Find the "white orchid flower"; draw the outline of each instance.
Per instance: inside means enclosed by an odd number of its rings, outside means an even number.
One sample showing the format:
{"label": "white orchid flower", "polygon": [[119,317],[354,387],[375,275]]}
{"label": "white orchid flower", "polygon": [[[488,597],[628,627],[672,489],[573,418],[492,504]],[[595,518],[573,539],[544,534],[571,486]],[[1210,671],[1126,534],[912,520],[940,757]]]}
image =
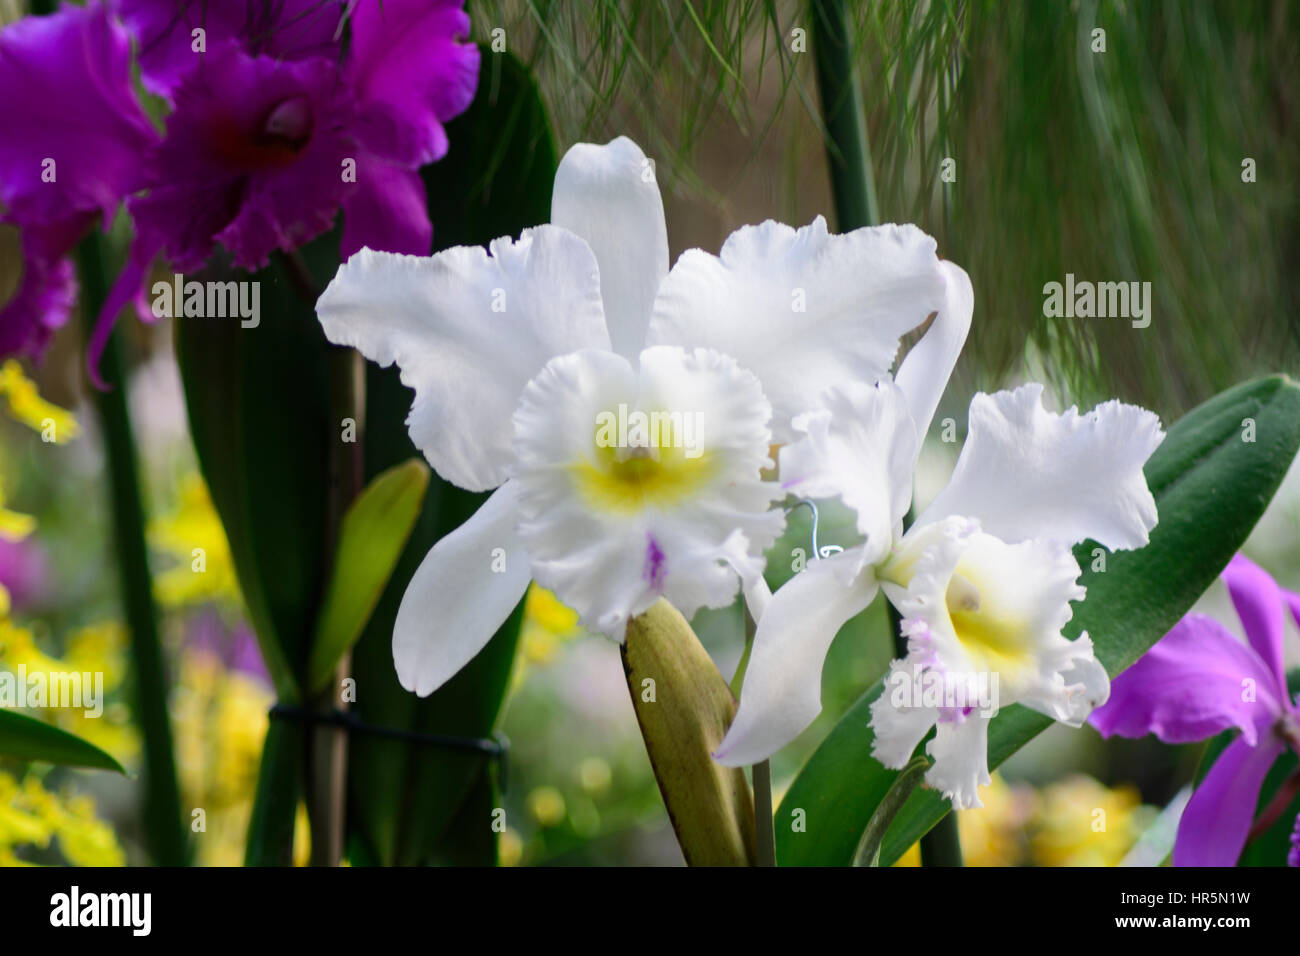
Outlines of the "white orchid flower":
{"label": "white orchid flower", "polygon": [[[1051,414],[1042,407],[1040,384],[972,398],[968,436],[949,484],[906,532],[899,533],[911,497],[912,471],[922,435],[909,409],[918,408],[906,360],[897,381],[836,387],[827,397],[825,408],[795,420],[805,437],[781,452],[782,483],[808,496],[838,495],[856,510],[863,544],[811,565],[774,595],[759,623],[738,714],[716,756],[724,765],[742,765],[766,758],[803,730],[820,712],[820,680],[825,653],[841,624],[867,607],[880,587],[901,613],[909,653],[894,664],[872,709],[875,756],[888,767],[902,768],[931,727],[938,728],[926,750],[934,760],[925,780],[960,808],[979,806],[978,785],[988,783],[987,728],[996,707],[1018,702],[1076,727],[1109,695],[1109,682],[1086,633],[1071,642],[1060,633],[1072,614],[1070,603],[1086,596],[1071,546],[1089,538],[1112,550],[1142,547],[1157,520],[1156,507],[1141,469],[1164,437],[1155,414],[1112,400],[1087,413]],[[974,688],[992,689],[994,700],[976,700]]]}
{"label": "white orchid flower", "polygon": [[[944,288],[933,240],[914,228],[890,226],[831,236],[821,218],[799,231],[771,221],[735,232],[716,256],[691,249],[670,270],[663,207],[651,164],[634,142],[622,137],[604,146],[577,144],[562,159],[554,184],[551,222],[481,248],[457,247],[427,258],[360,251],[342,267],[317,304],[325,334],[384,366],[395,362],[416,396],[407,422],[411,437],[443,479],[470,490],[498,489],[465,524],[436,544],[415,572],[400,607],[393,637],[396,669],[402,686],[426,696],[474,658],[535,579],[578,612],[584,625],[622,641],[626,623],[663,595],[685,615],[732,602],[740,580],[761,581],[762,553],[782,530],[784,517],[769,506],[785,492],[759,475],[770,466],[769,445],[793,437],[792,418],[812,405],[820,388],[883,375],[892,363],[900,336],[935,310]],[[671,425],[657,433],[642,426],[654,414]]]}

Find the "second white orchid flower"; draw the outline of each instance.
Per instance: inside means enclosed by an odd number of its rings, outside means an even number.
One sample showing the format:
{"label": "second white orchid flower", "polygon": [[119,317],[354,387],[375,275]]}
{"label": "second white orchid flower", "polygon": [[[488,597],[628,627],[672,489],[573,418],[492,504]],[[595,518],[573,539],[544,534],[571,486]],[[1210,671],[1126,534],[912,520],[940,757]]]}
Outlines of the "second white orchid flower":
{"label": "second white orchid flower", "polygon": [[[1141,469],[1164,437],[1154,413],[1111,401],[1086,414],[1053,414],[1043,409],[1039,384],[972,399],[968,435],[949,484],[904,534],[900,532],[911,498],[913,468],[925,426],[917,427],[906,387],[916,384],[905,363],[898,380],[833,388],[822,410],[801,416],[794,424],[806,436],[780,452],[783,485],[812,497],[838,495],[855,510],[865,543],[810,566],[775,594],[760,620],[737,717],[716,756],[724,765],[754,764],[794,739],[819,713],[823,657],[840,626],[871,603],[879,587],[900,612],[908,647],[906,659],[895,661],[872,711],[875,756],[888,767],[902,768],[931,728],[936,728],[926,780],[960,808],[979,806],[978,786],[988,783],[987,728],[995,708],[1018,702],[1076,727],[1108,696],[1109,682],[1086,633],[1071,642],[1060,633],[1085,593],[1071,546],[1089,538],[1112,550],[1143,547],[1158,515]],[[993,687],[992,710],[982,709],[974,694]]]}
{"label": "second white orchid flower", "polygon": [[443,478],[468,490],[498,489],[464,525],[436,544],[412,577],[395,621],[394,659],[401,684],[423,696],[438,688],[481,650],[535,578],[580,614],[584,625],[622,641],[626,622],[663,595],[688,617],[701,607],[726,606],[742,580],[761,581],[762,553],[783,529],[780,486],[762,480],[771,444],[793,438],[792,420],[826,387],[876,379],[889,370],[901,335],[941,307],[945,287],[933,240],[913,227],[888,226],[831,236],[820,218],[798,231],[771,221],[735,232],[716,256],[691,249],[669,271],[666,229],[653,167],[634,143],[622,137],[605,146],[578,144],[564,156],[554,183],[552,222],[482,248],[452,248],[427,259],[362,250],[345,264],[320,299],[318,313],[327,337],[385,366],[395,362],[416,396],[407,422],[412,439]]}

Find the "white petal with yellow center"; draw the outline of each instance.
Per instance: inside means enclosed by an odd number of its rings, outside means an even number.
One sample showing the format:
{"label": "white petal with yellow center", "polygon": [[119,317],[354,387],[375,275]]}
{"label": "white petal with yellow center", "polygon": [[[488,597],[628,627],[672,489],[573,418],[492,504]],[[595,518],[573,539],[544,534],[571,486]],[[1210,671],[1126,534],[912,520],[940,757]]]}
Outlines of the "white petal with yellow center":
{"label": "white petal with yellow center", "polygon": [[512,481],[519,489],[521,537],[532,560],[535,578],[580,614],[583,625],[621,640],[627,621],[663,595],[689,618],[699,607],[722,607],[734,600],[741,577],[752,577],[762,566],[761,555],[784,527],[784,515],[769,508],[781,490],[759,476],[771,463],[768,456],[770,408],[756,379],[731,359],[710,350],[660,347],[642,351],[637,367],[618,354],[589,350],[556,358],[525,388],[514,419],[516,460]]}

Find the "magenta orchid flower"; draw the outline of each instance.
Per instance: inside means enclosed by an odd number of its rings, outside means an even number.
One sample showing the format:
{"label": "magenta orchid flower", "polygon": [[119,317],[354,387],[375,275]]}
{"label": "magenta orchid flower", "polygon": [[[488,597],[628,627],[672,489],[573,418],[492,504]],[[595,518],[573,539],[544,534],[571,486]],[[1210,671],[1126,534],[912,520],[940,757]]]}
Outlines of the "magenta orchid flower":
{"label": "magenta orchid flower", "polygon": [[5,121],[0,132],[0,221],[19,227],[24,272],[14,296],[0,308],[0,357],[19,355],[40,358],[54,331],[66,322],[76,301],[77,287],[70,251],[97,221],[107,231],[120,201],[142,184],[139,169],[145,155],[158,139],[131,87],[131,51],[129,35],[100,2],[81,7],[66,7],[53,16],[24,18],[0,30],[0,101],[5,102]]}
{"label": "magenta orchid flower", "polygon": [[1141,737],[1151,732],[1167,744],[1201,741],[1234,727],[1241,733],[1220,755],[1189,801],[1179,824],[1173,856],[1175,866],[1233,866],[1249,836],[1263,782],[1273,764],[1288,746],[1300,754],[1300,706],[1288,695],[1283,663],[1283,641],[1286,605],[1300,625],[1300,594],[1283,591],[1265,571],[1243,556],[1237,554],[1222,574],[1250,645],[1238,641],[1221,623],[1203,614],[1188,614],[1138,661],[1112,681],[1110,701],[1092,713],[1089,721],[1104,736]]}
{"label": "magenta orchid flower", "polygon": [[[6,128],[0,132],[0,198],[5,208],[3,219],[23,228],[24,281],[0,314],[0,349],[38,355],[75,302],[75,276],[67,254],[98,216],[106,228],[124,198],[136,230],[127,265],[106,297],[88,353],[92,378],[116,315],[131,302],[145,320],[153,318],[142,297],[149,268],[159,254],[181,271],[196,270],[222,245],[238,268],[260,269],[275,250],[290,251],[328,230],[343,212],[342,256],[364,248],[427,255],[433,234],[418,169],[448,152],[444,123],[467,108],[476,91],[480,57],[461,0],[229,0],[124,0],[108,5],[93,2],[20,21],[0,32],[0,98],[6,102]],[[131,82],[131,35],[137,40],[142,84],[172,107],[161,142],[139,103]]]}
{"label": "magenta orchid flower", "polygon": [[160,252],[181,272],[199,269],[219,243],[239,268],[260,269],[276,250],[290,251],[330,229],[340,209],[344,217],[341,254],[346,257],[364,247],[396,253],[428,254],[433,236],[419,167],[445,156],[449,144],[442,124],[468,107],[478,83],[478,48],[464,41],[470,26],[460,0],[361,0],[348,11],[349,43],[342,44],[344,4],[314,0],[216,5],[165,0],[122,0],[123,17],[140,39],[143,82],[173,104],[163,142],[151,157],[145,194],[128,202],[137,233],[127,265],[104,304],[90,349],[92,370],[122,306],[139,299],[150,263]]}

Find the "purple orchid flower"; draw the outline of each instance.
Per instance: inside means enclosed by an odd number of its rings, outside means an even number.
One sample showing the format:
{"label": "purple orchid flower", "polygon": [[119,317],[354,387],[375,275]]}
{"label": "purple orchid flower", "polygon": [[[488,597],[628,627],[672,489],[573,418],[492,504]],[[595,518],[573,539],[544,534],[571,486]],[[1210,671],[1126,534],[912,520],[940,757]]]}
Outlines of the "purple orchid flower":
{"label": "purple orchid flower", "polygon": [[[23,227],[24,273],[17,295],[0,310],[0,348],[38,355],[75,302],[75,276],[66,255],[99,215],[106,227],[125,196],[137,232],[125,268],[105,299],[87,355],[92,377],[117,315],[132,302],[143,319],[153,320],[143,293],[151,263],[161,253],[183,272],[198,269],[221,244],[239,268],[259,269],[276,250],[290,251],[329,229],[343,212],[342,257],[366,247],[397,253],[428,254],[432,235],[419,167],[442,158],[449,146],[443,123],[467,108],[476,91],[480,57],[460,0],[148,0],[91,1],[86,7],[65,7],[51,16],[26,18],[0,32],[0,98],[6,102],[6,128],[0,131],[0,199],[6,208],[3,220]],[[141,82],[173,107],[160,142],[131,87],[130,34],[139,41]],[[53,159],[58,177],[50,179],[45,162]]]}
{"label": "purple orchid flower", "polygon": [[1290,746],[1300,754],[1300,706],[1288,696],[1283,660],[1283,641],[1286,605],[1300,625],[1300,595],[1284,591],[1265,571],[1240,554],[1224,570],[1223,577],[1250,644],[1241,643],[1219,622],[1202,614],[1188,614],[1138,661],[1112,681],[1110,701],[1090,715],[1089,721],[1104,736],[1140,737],[1152,732],[1166,744],[1202,741],[1234,726],[1242,732],[1219,756],[1182,813],[1172,860],[1176,866],[1231,866],[1236,863],[1250,833],[1263,781],[1277,758]]}
{"label": "purple orchid flower", "polygon": [[442,157],[449,148],[443,123],[468,107],[478,85],[478,48],[465,42],[470,23],[458,0],[361,0],[348,9],[349,43],[342,44],[344,3],[324,0],[251,0],[218,5],[172,0],[122,0],[123,17],[140,39],[142,80],[174,105],[162,144],[151,154],[144,194],[128,201],[137,234],[126,267],[106,299],[89,352],[93,371],[118,313],[132,300],[147,321],[141,294],[151,261],[161,252],[181,272],[199,269],[220,243],[238,268],[260,269],[275,250],[290,251],[328,230],[343,210],[342,257],[366,247],[395,253],[428,254],[433,239],[419,167]]}
{"label": "purple orchid flower", "polygon": [[24,272],[15,295],[0,309],[0,357],[19,355],[40,358],[53,332],[67,321],[76,299],[76,279],[69,252],[97,220],[107,231],[119,202],[143,183],[139,172],[144,155],[159,139],[132,91],[130,38],[102,3],[92,1],[84,7],[66,6],[53,16],[25,18],[0,30],[0,101],[5,102],[5,123],[0,132],[0,221],[19,227]]}

